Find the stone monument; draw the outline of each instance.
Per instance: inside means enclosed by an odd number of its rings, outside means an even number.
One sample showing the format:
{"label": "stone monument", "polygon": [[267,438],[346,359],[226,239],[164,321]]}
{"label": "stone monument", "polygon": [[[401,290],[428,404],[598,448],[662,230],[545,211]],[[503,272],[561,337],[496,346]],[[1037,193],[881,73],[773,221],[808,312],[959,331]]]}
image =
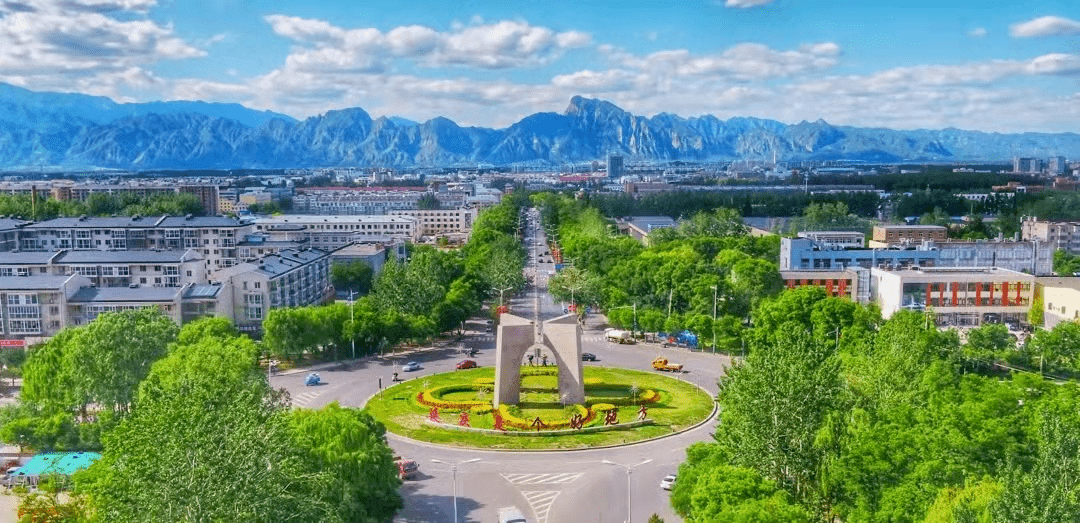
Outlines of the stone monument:
{"label": "stone monument", "polygon": [[520,400],[521,368],[522,359],[528,350],[538,345],[551,351],[558,369],[558,380],[560,399],[563,404],[579,404],[584,402],[583,364],[581,358],[581,329],[575,314],[569,314],[543,322],[538,343],[535,324],[527,319],[505,313],[500,316],[497,337],[493,407],[497,408],[501,404],[517,404]]}

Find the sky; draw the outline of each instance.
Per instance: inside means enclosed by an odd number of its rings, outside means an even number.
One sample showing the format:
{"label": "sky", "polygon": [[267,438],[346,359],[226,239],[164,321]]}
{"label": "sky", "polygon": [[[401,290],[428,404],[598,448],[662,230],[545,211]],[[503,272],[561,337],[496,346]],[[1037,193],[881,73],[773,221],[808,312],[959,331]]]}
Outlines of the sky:
{"label": "sky", "polygon": [[376,116],[400,116],[421,122],[441,115],[464,125],[501,128],[535,112],[562,112],[574,95],[607,100],[634,114],[768,118],[790,123],[822,119],[832,124],[901,129],[959,128],[995,132],[1080,132],[1080,0],[528,0],[413,1],[409,0],[0,0],[0,81],[34,90],[72,92],[106,96],[118,101],[191,100],[238,103],[303,118],[357,106]]}

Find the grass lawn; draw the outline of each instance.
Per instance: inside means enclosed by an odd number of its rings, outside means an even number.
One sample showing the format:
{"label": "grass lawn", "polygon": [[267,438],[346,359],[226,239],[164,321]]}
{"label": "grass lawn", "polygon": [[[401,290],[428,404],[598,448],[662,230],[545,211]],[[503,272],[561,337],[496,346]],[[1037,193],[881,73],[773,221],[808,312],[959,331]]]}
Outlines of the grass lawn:
{"label": "grass lawn", "polygon": [[[417,396],[426,390],[455,385],[463,386],[438,395],[442,400],[483,402],[487,407],[491,405],[494,369],[490,367],[451,372],[409,380],[383,390],[369,401],[366,408],[375,417],[384,423],[390,432],[422,441],[465,447],[511,449],[577,448],[609,445],[645,440],[683,430],[707,418],[712,411],[714,399],[696,386],[661,374],[642,371],[586,366],[584,370],[586,405],[591,406],[606,403],[619,406],[619,421],[624,422],[637,419],[638,399],[651,389],[658,395],[655,401],[645,403],[653,425],[600,432],[555,436],[523,436],[475,433],[442,429],[425,424],[431,407],[417,403]],[[521,404],[511,409],[514,416],[528,420],[538,416],[545,421],[566,420],[573,414],[574,407],[560,405],[556,376],[552,375],[522,376]],[[478,428],[493,428],[494,417],[482,407],[469,412],[469,425]],[[458,424],[461,410],[447,408],[438,410],[443,423]],[[598,413],[585,427],[603,425],[603,411]],[[524,367],[524,372],[537,368]]]}

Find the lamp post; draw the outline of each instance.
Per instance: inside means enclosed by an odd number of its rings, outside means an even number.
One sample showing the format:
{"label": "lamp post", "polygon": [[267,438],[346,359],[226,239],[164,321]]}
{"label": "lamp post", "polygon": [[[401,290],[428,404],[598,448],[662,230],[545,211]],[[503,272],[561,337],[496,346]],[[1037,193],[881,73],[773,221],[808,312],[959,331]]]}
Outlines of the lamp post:
{"label": "lamp post", "polygon": [[481,460],[481,458],[475,458],[461,462],[449,463],[437,459],[431,459],[431,462],[450,465],[453,479],[453,510],[454,514],[453,519],[454,523],[458,523],[457,493],[456,482],[456,470],[459,465],[476,462]]}
{"label": "lamp post", "polygon": [[627,523],[632,523],[632,508],[631,477],[632,469],[639,466],[644,465],[654,460],[648,459],[634,465],[625,465],[607,460],[603,460],[602,463],[618,466],[624,468],[627,473],[627,484],[628,508]]}
{"label": "lamp post", "polygon": [[353,290],[350,290],[349,296],[350,306],[350,331],[352,354],[352,359],[356,360],[355,341],[355,318],[354,295],[357,293]]}
{"label": "lamp post", "polygon": [[716,351],[716,330],[717,308],[717,285],[712,285],[711,287],[714,292],[713,322],[712,327],[713,340],[712,345],[714,355]]}
{"label": "lamp post", "polygon": [[500,293],[500,301],[499,303],[500,307],[504,305],[504,292],[508,290],[513,290],[513,286],[501,289],[497,289]]}

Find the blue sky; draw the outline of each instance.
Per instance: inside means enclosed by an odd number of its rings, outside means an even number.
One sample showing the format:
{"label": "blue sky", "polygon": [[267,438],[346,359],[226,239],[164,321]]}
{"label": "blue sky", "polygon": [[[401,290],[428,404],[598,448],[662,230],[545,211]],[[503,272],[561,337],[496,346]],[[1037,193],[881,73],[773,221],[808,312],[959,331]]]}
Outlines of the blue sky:
{"label": "blue sky", "polygon": [[574,95],[606,99],[635,114],[750,116],[793,122],[822,119],[837,124],[905,129],[954,127],[999,132],[1080,131],[1080,2],[1075,0],[979,1],[955,0],[655,0],[621,1],[587,0],[415,2],[407,0],[277,1],[213,0],[0,0],[0,80],[32,89],[79,92],[128,101],[191,99],[237,103],[303,118],[346,107],[362,107],[374,116],[397,115],[420,121],[443,115],[461,124],[502,127],[536,111],[562,111]]}

